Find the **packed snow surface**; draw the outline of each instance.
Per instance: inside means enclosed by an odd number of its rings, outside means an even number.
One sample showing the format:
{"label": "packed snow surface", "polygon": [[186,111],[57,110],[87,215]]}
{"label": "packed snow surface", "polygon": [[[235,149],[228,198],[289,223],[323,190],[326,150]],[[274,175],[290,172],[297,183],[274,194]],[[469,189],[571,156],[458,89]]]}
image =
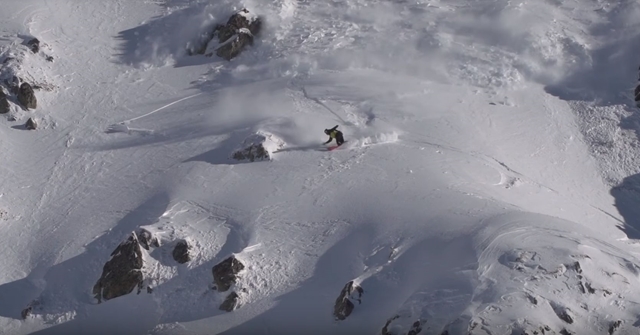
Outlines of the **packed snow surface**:
{"label": "packed snow surface", "polygon": [[[228,0],[88,1],[66,0],[3,0],[0,15],[0,82],[17,76],[37,86],[38,108],[24,111],[12,97],[10,112],[0,116],[0,334],[407,334],[420,328],[420,334],[617,334],[638,334],[640,309],[640,153],[640,115],[632,103],[640,45],[640,5],[637,1],[385,0]],[[113,250],[134,231],[145,228],[159,238],[161,246],[143,251],[145,282],[154,292],[133,293],[98,303],[91,292]],[[263,19],[263,29],[253,45],[233,60],[188,55],[186,47],[245,7],[247,20]],[[212,289],[212,267],[233,254],[245,265],[234,288],[239,296],[237,309],[228,313],[218,308],[227,295]],[[351,294],[354,310],[345,320],[335,320],[333,312],[337,297],[350,280],[363,294]],[[263,141],[271,159],[253,162],[233,160],[232,153],[244,144]],[[326,151],[324,129],[338,125],[347,141],[340,150]],[[189,242],[191,261],[178,265],[170,253],[178,240]],[[25,43],[33,37],[40,39],[40,51],[33,54]],[[38,120],[38,130],[28,132],[23,125],[30,116]],[[33,311],[24,321],[20,313],[30,305]]]}

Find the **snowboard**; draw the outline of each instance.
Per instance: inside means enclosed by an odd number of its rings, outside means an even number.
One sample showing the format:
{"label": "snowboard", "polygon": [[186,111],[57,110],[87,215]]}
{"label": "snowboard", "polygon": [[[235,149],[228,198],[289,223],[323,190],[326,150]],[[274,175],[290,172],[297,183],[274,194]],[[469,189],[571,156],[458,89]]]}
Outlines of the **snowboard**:
{"label": "snowboard", "polygon": [[327,148],[328,151],[332,151],[338,148],[346,143],[348,141],[344,141],[340,146],[336,145],[328,147]]}

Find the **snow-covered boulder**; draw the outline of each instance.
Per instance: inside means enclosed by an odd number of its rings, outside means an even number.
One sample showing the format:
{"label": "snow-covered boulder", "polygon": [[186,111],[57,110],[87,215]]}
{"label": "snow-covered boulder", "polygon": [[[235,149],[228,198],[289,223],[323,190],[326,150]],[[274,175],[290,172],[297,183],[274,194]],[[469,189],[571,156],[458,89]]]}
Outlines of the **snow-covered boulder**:
{"label": "snow-covered boulder", "polygon": [[137,285],[139,292],[142,287],[144,277],[142,272],[143,260],[141,246],[138,238],[136,234],[132,232],[128,239],[120,244],[111,254],[111,259],[104,265],[102,275],[93,288],[93,293],[98,301],[107,300],[131,293]]}
{"label": "snow-covered boulder", "polygon": [[213,267],[212,270],[215,285],[216,285],[215,289],[220,292],[224,292],[228,290],[232,285],[236,283],[237,279],[237,274],[245,268],[244,264],[241,263],[238,259],[233,256],[231,256]]}
{"label": "snow-covered boulder", "polygon": [[9,112],[10,110],[10,106],[8,102],[7,97],[3,90],[1,88],[0,90],[0,114],[5,114]]}
{"label": "snow-covered boulder", "polygon": [[188,263],[191,259],[189,252],[190,248],[189,243],[185,240],[180,240],[175,246],[172,255],[175,261],[181,264]]}
{"label": "snow-covered boulder", "polygon": [[360,286],[354,283],[354,281],[350,281],[345,285],[340,294],[336,300],[334,307],[334,315],[336,319],[341,320],[345,320],[352,312],[355,307],[353,301],[357,301],[360,305],[362,296],[364,291]]}
{"label": "snow-covered boulder", "polygon": [[31,85],[25,82],[21,84],[19,90],[17,98],[20,103],[26,108],[31,109],[35,109],[37,106],[37,100],[33,89]]}
{"label": "snow-covered boulder", "polygon": [[232,158],[236,160],[248,160],[252,162],[266,160],[271,160],[272,153],[284,147],[285,142],[276,136],[265,132],[258,132],[243,141],[241,147],[233,152]]}

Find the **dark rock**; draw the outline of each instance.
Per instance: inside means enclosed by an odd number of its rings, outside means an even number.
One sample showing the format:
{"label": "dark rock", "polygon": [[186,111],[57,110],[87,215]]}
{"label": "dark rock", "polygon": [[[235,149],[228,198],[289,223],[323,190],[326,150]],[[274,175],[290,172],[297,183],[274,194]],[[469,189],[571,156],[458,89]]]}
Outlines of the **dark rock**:
{"label": "dark rock", "polygon": [[560,332],[561,335],[572,335],[574,334],[565,328],[563,328]]}
{"label": "dark rock", "polygon": [[253,163],[255,160],[269,160],[271,155],[267,152],[262,144],[252,144],[246,148],[237,151],[233,153],[232,158],[236,160],[248,160]]}
{"label": "dark rock", "polygon": [[30,118],[26,121],[25,126],[25,128],[28,130],[33,130],[37,129],[37,123],[34,118]]}
{"label": "dark rock", "polygon": [[144,249],[149,250],[151,246],[156,247],[156,248],[160,246],[158,239],[149,231],[145,229],[141,229],[137,234],[137,237],[140,244]]}
{"label": "dark rock", "polygon": [[177,263],[183,264],[190,261],[191,259],[189,253],[190,246],[188,245],[187,241],[183,240],[180,240],[176,245],[174,249],[172,254],[174,259]]}
{"label": "dark rock", "polygon": [[535,305],[539,304],[538,303],[538,301],[536,297],[530,294],[527,294],[527,297],[530,302]]}
{"label": "dark rock", "polygon": [[17,98],[18,100],[25,108],[34,109],[37,107],[37,100],[33,89],[31,85],[27,83],[22,83],[20,86]]}
{"label": "dark rock", "polygon": [[596,291],[591,285],[589,282],[586,282],[585,285],[585,287],[590,294],[594,294]]}
{"label": "dark rock", "polygon": [[216,55],[229,61],[239,55],[244,49],[244,48],[253,44],[253,36],[247,29],[243,29],[236,34],[232,41],[229,41],[220,47],[216,51]]}
{"label": "dark rock", "polygon": [[21,315],[22,319],[25,319],[31,315],[33,309],[34,308],[30,306],[21,311]]}
{"label": "dark rock", "polygon": [[46,56],[46,61],[51,62],[55,61],[53,60],[55,59],[51,56]]}
{"label": "dark rock", "polygon": [[237,301],[239,297],[237,293],[234,291],[227,296],[223,302],[219,307],[219,309],[225,311],[230,312],[234,310],[237,306]]}
{"label": "dark rock", "polygon": [[582,270],[579,262],[577,261],[576,261],[573,266],[576,272],[580,274],[581,272],[582,274]]}
{"label": "dark rock", "polygon": [[[225,25],[216,25],[213,30],[202,34],[196,44],[188,46],[187,51],[189,55],[200,54],[206,54],[206,56],[212,56],[214,51],[207,51],[214,48],[217,56],[230,60],[238,55],[245,47],[253,44],[254,37],[260,33],[262,25],[262,18],[251,16],[246,8],[241,10],[230,17]],[[210,42],[217,37],[217,43],[222,45],[216,47],[215,45],[209,47]]]}
{"label": "dark rock", "polygon": [[400,315],[395,315],[395,316],[387,320],[387,321],[382,329],[381,334],[382,335],[394,335],[388,331],[388,328],[391,323],[392,322],[400,317],[398,316]]}
{"label": "dark rock", "polygon": [[227,291],[237,280],[237,274],[244,269],[244,265],[238,260],[233,256],[231,256],[225,260],[220,263],[216,265],[212,268],[213,278],[214,276],[214,282],[218,291],[223,292]]}
{"label": "dark rock", "polygon": [[232,15],[229,19],[226,25],[217,27],[217,32],[219,43],[223,43],[236,34],[242,29],[247,29],[249,34],[254,36],[259,34],[261,30],[262,23],[261,18],[257,17],[255,19],[251,20],[245,15],[250,13],[247,9],[243,9],[238,12]]}
{"label": "dark rock", "polygon": [[573,318],[569,313],[567,309],[554,308],[554,310],[556,314],[560,319],[569,324],[572,324],[573,322]]}
{"label": "dark rock", "polygon": [[413,323],[411,328],[407,334],[408,335],[418,335],[422,330],[422,322],[419,320]]}
{"label": "dark rock", "polygon": [[27,44],[33,53],[38,53],[40,49],[40,42],[37,38],[33,38],[27,42]]}
{"label": "dark rock", "polygon": [[5,114],[9,112],[10,110],[10,106],[6,95],[2,89],[0,89],[0,114]]}
{"label": "dark rock", "polygon": [[21,315],[22,319],[27,319],[32,313],[35,307],[36,307],[40,306],[40,302],[37,300],[35,300],[28,304],[27,308],[26,308],[21,311]]}
{"label": "dark rock", "polygon": [[357,300],[360,305],[361,301],[361,297],[363,293],[363,289],[352,281],[349,281],[342,290],[339,296],[336,300],[334,307],[334,313],[335,318],[339,320],[343,320],[347,318],[352,312],[354,308],[354,303],[350,300]]}
{"label": "dark rock", "polygon": [[608,330],[608,334],[611,335],[616,331],[618,330],[622,323],[622,321],[620,320],[618,320],[611,323]]}
{"label": "dark rock", "polygon": [[[231,16],[225,25],[219,25],[215,27],[212,37],[217,36],[218,41],[221,45],[216,49],[216,55],[227,60],[233,59],[243,50],[248,46],[252,45],[254,41],[254,37],[260,33],[262,25],[262,21],[260,17],[250,17],[248,10],[244,9]],[[207,47],[201,47],[203,54]],[[213,54],[208,52],[207,57]]]}
{"label": "dark rock", "polygon": [[143,261],[141,247],[136,234],[132,233],[128,239],[120,244],[111,254],[111,259],[103,266],[103,272],[101,277],[94,286],[93,293],[98,301],[107,300],[131,293],[136,286],[141,290],[144,277],[141,270],[143,266]]}
{"label": "dark rock", "polygon": [[12,76],[12,78],[10,79],[6,79],[5,82],[9,90],[10,94],[16,95],[19,93],[20,83],[20,79],[16,76]]}
{"label": "dark rock", "polygon": [[638,85],[635,89],[635,101],[640,103],[640,85]]}

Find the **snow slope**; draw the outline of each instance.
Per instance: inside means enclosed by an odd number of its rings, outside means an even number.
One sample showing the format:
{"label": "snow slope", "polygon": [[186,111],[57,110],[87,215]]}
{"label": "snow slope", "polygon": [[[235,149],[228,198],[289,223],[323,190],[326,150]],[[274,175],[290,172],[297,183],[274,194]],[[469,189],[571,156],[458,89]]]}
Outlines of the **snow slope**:
{"label": "snow slope", "polygon": [[[10,117],[0,118],[0,148],[3,153],[0,182],[0,334],[327,334],[379,334],[384,327],[393,334],[407,334],[417,320],[423,334],[506,334],[570,331],[577,334],[636,333],[640,308],[638,238],[638,117],[628,98],[636,77],[640,5],[634,1],[413,1],[354,0],[318,1],[206,1],[186,0],[140,1],[4,0],[0,20],[0,62],[10,56],[20,59],[20,66],[2,68],[0,75],[15,73],[51,88],[37,91],[38,109],[23,112],[15,103]],[[128,295],[97,304],[90,292],[115,246],[141,226],[161,236],[161,246],[145,254],[145,277],[154,292]],[[186,46],[206,30],[243,7],[265,18],[265,29],[254,45],[232,61],[186,54]],[[230,314],[217,309],[225,296],[211,289],[211,267],[233,254],[246,265],[237,284],[241,306]],[[284,147],[267,162],[236,162],[229,158],[238,145],[257,132],[283,139]],[[365,290],[348,319],[336,322],[331,311],[343,285],[352,280]],[[345,148],[331,152],[317,150],[326,139],[322,130],[338,124],[348,141]],[[192,261],[181,266],[170,257],[173,245],[184,238],[194,247]],[[24,41],[35,35],[54,62],[27,51]],[[26,132],[21,125],[31,115],[41,121],[41,129]],[[19,315],[34,299],[40,303],[25,321]]]}

